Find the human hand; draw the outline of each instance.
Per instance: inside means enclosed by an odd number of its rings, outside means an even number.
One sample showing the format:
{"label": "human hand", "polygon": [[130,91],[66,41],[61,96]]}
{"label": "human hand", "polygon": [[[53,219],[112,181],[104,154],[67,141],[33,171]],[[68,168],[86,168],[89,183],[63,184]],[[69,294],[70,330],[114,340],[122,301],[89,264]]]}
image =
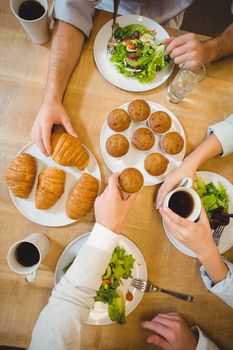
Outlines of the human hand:
{"label": "human hand", "polygon": [[109,179],[108,185],[105,190],[96,200],[94,205],[96,222],[116,233],[120,233],[122,229],[124,223],[130,209],[136,198],[137,194],[133,194],[129,196],[126,200],[122,199],[118,186],[118,180],[119,174],[113,174]]}
{"label": "human hand", "polygon": [[208,51],[206,47],[206,43],[199,40],[197,36],[193,33],[188,33],[175,38],[170,38],[165,41],[165,44],[168,44],[165,54],[169,55],[173,59],[176,64],[180,66],[184,66],[184,68],[190,69],[194,68],[198,66],[199,62],[205,64],[209,62],[208,55]]}
{"label": "human hand", "polygon": [[161,186],[157,194],[156,201],[156,208],[158,209],[163,206],[163,202],[167,194],[175,188],[184,178],[189,177],[193,179],[195,175],[195,170],[188,166],[183,165],[179,167],[167,176],[164,182]]}
{"label": "human hand", "polygon": [[67,132],[72,136],[77,137],[77,135],[73,129],[72,125],[66,112],[61,102],[44,102],[41,106],[38,112],[31,131],[31,137],[33,141],[38,145],[41,151],[44,155],[49,156],[51,150],[51,146],[50,142],[51,138],[51,131],[54,124],[58,124],[63,125]]}
{"label": "human hand", "polygon": [[163,314],[159,314],[150,321],[145,321],[142,325],[143,327],[152,331],[155,333],[147,338],[147,342],[159,346],[165,350],[195,350],[197,345],[198,341],[196,337],[189,328],[185,321],[179,314],[175,313],[169,313]]}

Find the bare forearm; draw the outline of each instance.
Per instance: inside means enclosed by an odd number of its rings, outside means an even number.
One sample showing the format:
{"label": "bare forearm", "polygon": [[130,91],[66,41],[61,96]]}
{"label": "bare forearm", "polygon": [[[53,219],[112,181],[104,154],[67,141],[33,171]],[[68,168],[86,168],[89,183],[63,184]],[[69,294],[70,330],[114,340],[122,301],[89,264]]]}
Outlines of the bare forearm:
{"label": "bare forearm", "polygon": [[182,165],[182,167],[187,167],[191,169],[195,172],[201,164],[212,157],[213,157],[222,153],[222,148],[221,144],[218,139],[213,133],[211,136],[210,136],[204,141],[191,153],[186,157]]}
{"label": "bare forearm", "polygon": [[54,31],[51,52],[49,69],[47,82],[44,95],[44,100],[53,100],[62,101],[63,95],[69,79],[73,70],[77,63],[81,53],[84,40],[84,34],[80,30],[76,28],[71,25],[61,21],[56,21]]}
{"label": "bare forearm", "polygon": [[214,38],[203,43],[205,48],[206,56],[206,62],[203,63],[208,63],[216,60],[233,54],[233,24],[229,25],[224,32],[215,38]]}

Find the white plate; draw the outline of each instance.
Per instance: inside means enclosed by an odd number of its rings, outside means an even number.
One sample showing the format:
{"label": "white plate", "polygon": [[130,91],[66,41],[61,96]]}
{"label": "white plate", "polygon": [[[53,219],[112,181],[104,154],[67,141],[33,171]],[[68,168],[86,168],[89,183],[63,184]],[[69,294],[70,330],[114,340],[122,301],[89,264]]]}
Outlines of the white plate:
{"label": "white plate", "polygon": [[[146,151],[142,151],[135,148],[131,143],[131,136],[135,128],[143,126],[147,126],[146,122],[140,123],[131,122],[130,128],[124,132],[118,133],[125,135],[128,139],[130,145],[128,153],[124,156],[119,158],[110,156],[106,150],[106,142],[109,136],[117,133],[111,130],[106,121],[103,126],[100,137],[100,147],[103,158],[105,162],[108,167],[113,173],[120,172],[124,169],[128,167],[134,167],[141,171],[144,177],[144,185],[147,186],[158,184],[164,181],[165,177],[172,171],[177,167],[180,166],[185,155],[186,143],[184,131],[179,121],[171,111],[165,107],[161,105],[151,101],[147,101],[150,106],[152,112],[159,111],[163,111],[169,114],[172,119],[172,125],[170,131],[175,131],[179,132],[182,136],[184,140],[184,146],[182,151],[178,154],[174,156],[169,155],[164,153],[161,149],[159,145],[160,139],[162,137],[154,133],[155,137],[155,144],[150,150]],[[144,163],[145,157],[149,154],[154,152],[158,152],[163,153],[168,160],[169,160],[169,164],[166,171],[163,175],[159,176],[153,176],[147,173],[144,167]],[[127,111],[128,106],[129,102],[125,104],[115,108],[122,108]]]}
{"label": "white plate", "polygon": [[[233,211],[233,186],[227,179],[220,175],[212,172],[204,171],[198,171],[196,174],[202,178],[205,184],[212,182],[217,186],[220,181],[226,189],[229,196],[229,212],[232,213]],[[220,254],[222,254],[232,247],[233,243],[233,220],[231,220],[228,226],[226,226],[222,234],[218,247]],[[173,236],[172,232],[168,230],[168,229],[163,222],[164,229],[169,239],[174,246],[183,253],[189,256],[196,257],[195,253],[181,243]]]}
{"label": "white plate", "polygon": [[[55,284],[57,284],[64,274],[63,269],[78,253],[83,244],[86,242],[90,234],[91,233],[87,233],[72,241],[65,249],[61,255],[58,261],[55,272]],[[124,248],[127,254],[131,254],[136,259],[132,272],[132,277],[147,280],[147,270],[145,261],[140,251],[134,243],[124,236],[120,234],[119,247]],[[104,325],[113,323],[108,316],[108,305],[97,301],[94,305],[94,310],[91,311],[87,322],[88,324],[97,325]],[[129,288],[133,295],[133,300],[129,302],[126,299],[126,316],[128,316],[137,306],[140,302],[143,296],[143,293],[130,286],[131,279],[129,277],[128,281],[123,279],[123,285],[117,288],[122,291],[125,296]]]}
{"label": "white plate", "polygon": [[[125,90],[132,91],[147,91],[155,88],[159,86],[167,80],[172,72],[174,65],[172,62],[165,68],[161,71],[157,73],[155,78],[152,82],[143,84],[139,82],[136,78],[132,77],[124,77],[124,75],[118,72],[114,64],[109,60],[111,56],[110,54],[107,54],[107,44],[112,32],[112,19],[101,28],[96,37],[94,44],[94,56],[96,64],[100,72],[104,77],[107,80],[112,84],[116,86]],[[146,17],[135,15],[126,15],[117,17],[117,23],[123,27],[130,24],[140,24],[144,25],[148,29],[155,29],[157,33],[155,37],[159,40],[163,40],[169,38],[169,34],[156,22]]]}
{"label": "white plate", "polygon": [[[55,227],[68,225],[76,221],[71,219],[67,217],[66,212],[66,201],[69,193],[77,181],[80,177],[82,173],[77,167],[65,167],[58,164],[53,161],[52,158],[44,156],[36,144],[30,143],[24,147],[20,150],[18,154],[24,152],[29,153],[37,159],[37,175],[35,179],[34,185],[30,195],[27,199],[21,199],[14,196],[10,189],[9,189],[12,200],[17,208],[25,217],[34,222],[41,225]],[[65,179],[65,185],[64,192],[62,196],[56,203],[53,207],[47,210],[38,210],[35,206],[34,198],[38,180],[38,176],[43,169],[51,166],[56,167],[63,170],[66,174]],[[88,152],[90,159],[87,167],[85,171],[97,178],[101,184],[101,177],[100,170],[98,164],[96,160],[90,151],[84,146]]]}

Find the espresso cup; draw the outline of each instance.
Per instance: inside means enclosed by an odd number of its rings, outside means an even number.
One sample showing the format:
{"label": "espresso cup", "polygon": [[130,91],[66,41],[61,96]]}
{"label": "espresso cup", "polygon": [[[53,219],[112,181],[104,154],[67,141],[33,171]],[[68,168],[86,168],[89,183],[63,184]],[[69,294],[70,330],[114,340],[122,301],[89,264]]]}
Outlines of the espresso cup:
{"label": "espresso cup", "polygon": [[22,240],[14,243],[9,249],[7,257],[7,261],[9,266],[11,270],[17,273],[22,275],[26,275],[26,279],[28,282],[32,282],[35,280],[38,267],[42,261],[48,253],[50,248],[50,243],[48,237],[40,233],[33,233]]}
{"label": "espresso cup", "polygon": [[21,4],[25,2],[25,0],[10,0],[10,6],[13,13],[24,29],[30,37],[33,42],[37,44],[42,44],[46,43],[49,39],[49,23],[51,19],[52,10],[53,6],[52,7],[49,14],[48,13],[48,4],[47,0],[36,0],[39,4],[43,6],[44,10],[45,10],[43,14],[38,18],[30,20],[31,19],[25,19],[19,16],[19,7],[20,9]]}
{"label": "espresso cup", "polygon": [[191,221],[196,221],[199,217],[201,211],[201,207],[202,207],[200,198],[198,194],[192,188],[192,178],[185,178],[174,190],[168,193],[164,200],[163,207],[168,207],[178,215]]}

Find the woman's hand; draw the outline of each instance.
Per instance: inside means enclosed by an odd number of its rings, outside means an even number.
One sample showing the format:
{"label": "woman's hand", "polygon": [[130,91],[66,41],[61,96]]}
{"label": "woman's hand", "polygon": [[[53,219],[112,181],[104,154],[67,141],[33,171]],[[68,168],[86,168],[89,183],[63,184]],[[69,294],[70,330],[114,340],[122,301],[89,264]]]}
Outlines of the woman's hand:
{"label": "woman's hand", "polygon": [[127,216],[136,198],[137,194],[130,195],[126,200],[122,199],[118,186],[118,180],[119,174],[113,174],[109,179],[108,185],[103,193],[96,199],[94,207],[95,211],[96,222],[116,233],[120,233],[121,231]]}

